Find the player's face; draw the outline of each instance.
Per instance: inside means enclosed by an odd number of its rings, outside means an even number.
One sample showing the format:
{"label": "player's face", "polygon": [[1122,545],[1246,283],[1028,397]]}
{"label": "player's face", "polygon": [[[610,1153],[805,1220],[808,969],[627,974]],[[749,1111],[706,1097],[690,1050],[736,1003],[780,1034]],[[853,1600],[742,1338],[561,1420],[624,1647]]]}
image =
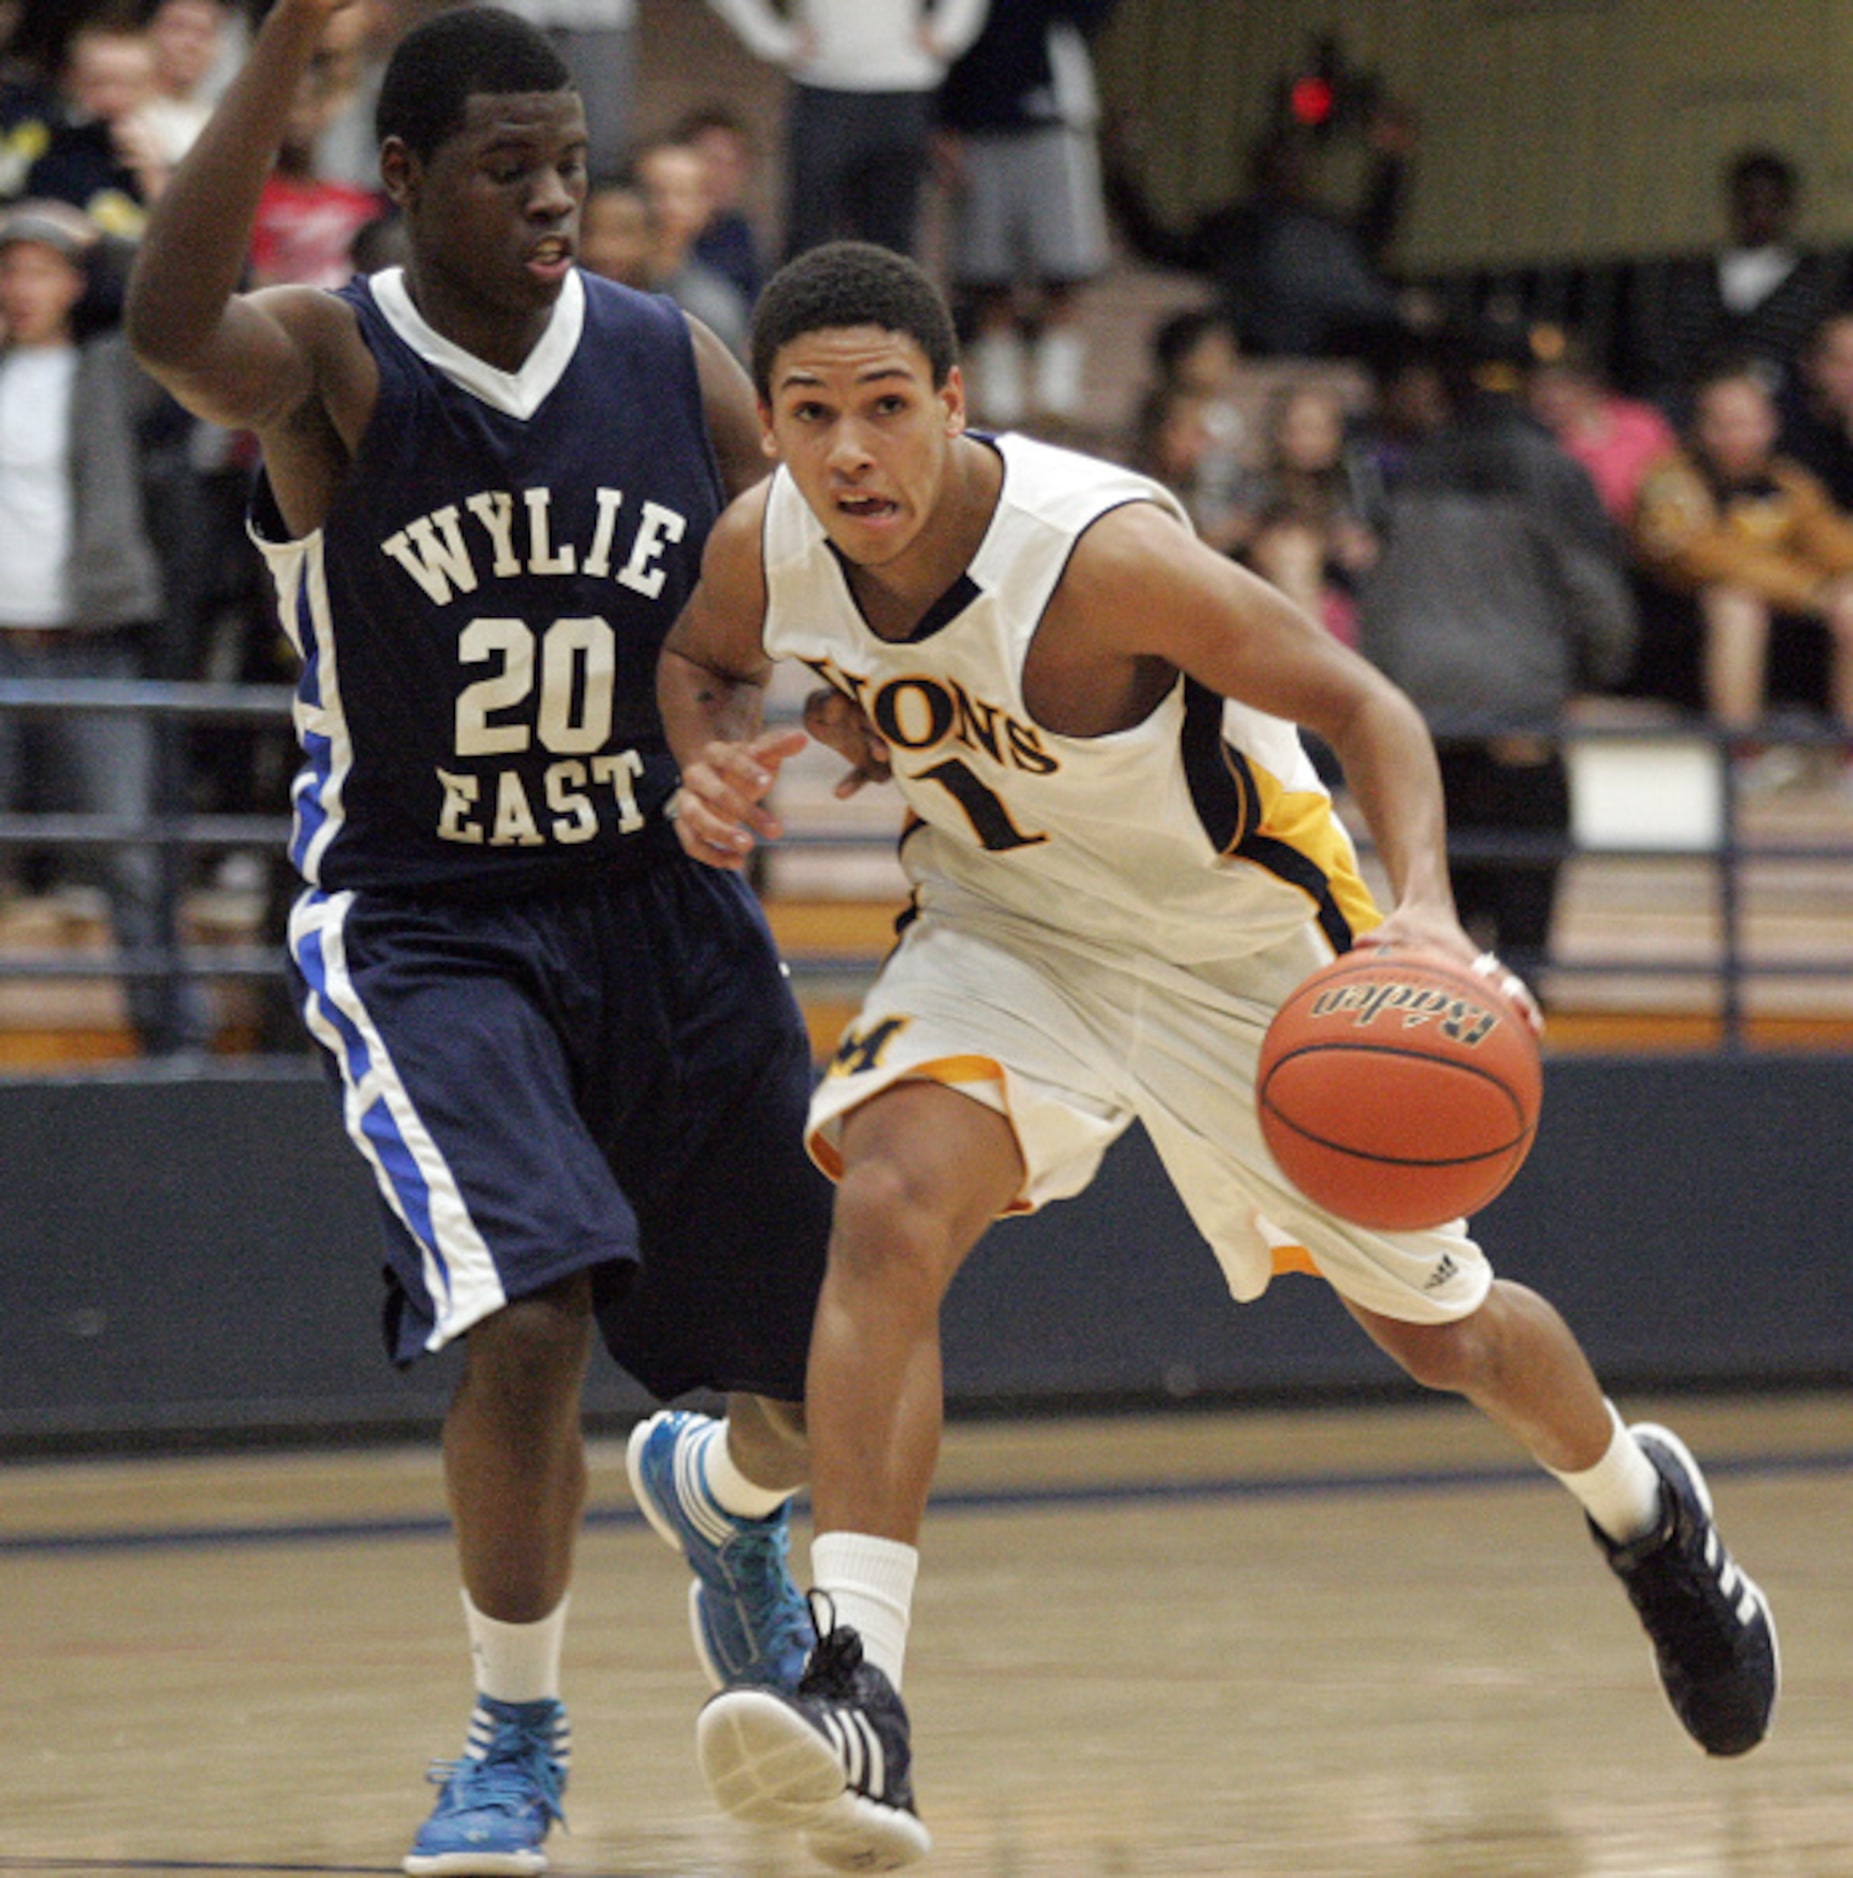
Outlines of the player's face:
{"label": "player's face", "polygon": [[391,138],[382,149],[382,174],[395,201],[405,210],[412,239],[415,285],[451,299],[512,314],[552,305],[573,265],[586,186],[586,129],[582,103],[576,91],[524,94],[477,94],[467,101],[463,126],[424,161]]}
{"label": "player's face", "polygon": [[926,352],[913,339],[874,325],[802,334],[779,349],[770,375],[771,403],[762,407],[766,450],[783,462],[837,549],[853,563],[873,568],[891,564],[918,541],[939,508],[954,440],[965,427],[964,393],[957,368],[937,387]]}

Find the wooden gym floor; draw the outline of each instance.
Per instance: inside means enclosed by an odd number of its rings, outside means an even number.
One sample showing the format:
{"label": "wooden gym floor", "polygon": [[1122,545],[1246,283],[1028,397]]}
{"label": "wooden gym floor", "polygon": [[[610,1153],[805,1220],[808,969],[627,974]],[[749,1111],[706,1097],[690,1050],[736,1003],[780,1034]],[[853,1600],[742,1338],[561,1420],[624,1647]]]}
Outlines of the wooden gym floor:
{"label": "wooden gym floor", "polygon": [[[1632,1615],[1586,1541],[1573,1505],[1468,1411],[1440,1404],[954,1426],[929,1527],[908,1679],[921,1810],[938,1838],[930,1878],[1853,1878],[1853,1396],[1623,1402],[1625,1413],[1663,1416],[1706,1458],[1726,1535],[1777,1607],[1787,1679],[1775,1734],[1742,1762],[1709,1762],[1688,1744],[1664,1706]],[[385,1451],[15,1464],[0,1470],[0,1875],[392,1873],[426,1804],[424,1762],[458,1751],[469,1691],[435,1451]],[[569,1832],[551,1846],[556,1871],[610,1878],[789,1878],[815,1871],[795,1843],[748,1835],[713,1810],[693,1764],[691,1718],[704,1692],[685,1635],[683,1570],[631,1508],[617,1443],[599,1442],[566,1666],[576,1736]]]}

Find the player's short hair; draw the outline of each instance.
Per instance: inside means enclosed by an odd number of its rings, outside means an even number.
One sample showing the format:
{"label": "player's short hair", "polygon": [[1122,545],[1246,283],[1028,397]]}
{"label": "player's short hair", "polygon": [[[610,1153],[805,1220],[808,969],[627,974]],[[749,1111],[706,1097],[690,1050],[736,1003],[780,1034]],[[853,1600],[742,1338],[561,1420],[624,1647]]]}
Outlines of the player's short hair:
{"label": "player's short hair", "polygon": [[467,5],[441,12],[412,29],[398,42],[383,77],[375,114],[377,140],[397,137],[422,161],[429,161],[439,146],[463,127],[468,100],[474,95],[542,93],[574,89],[570,71],[543,31],[521,17],[500,7]]}
{"label": "player's short hair", "polygon": [[871,325],[903,335],[918,344],[928,359],[935,388],[944,384],[958,357],[957,344],[951,313],[933,282],[916,263],[888,248],[861,241],[836,241],[810,249],[785,265],[766,285],[757,301],[752,322],[751,367],[757,394],[770,403],[772,367],[779,351],[792,340],[819,331]]}

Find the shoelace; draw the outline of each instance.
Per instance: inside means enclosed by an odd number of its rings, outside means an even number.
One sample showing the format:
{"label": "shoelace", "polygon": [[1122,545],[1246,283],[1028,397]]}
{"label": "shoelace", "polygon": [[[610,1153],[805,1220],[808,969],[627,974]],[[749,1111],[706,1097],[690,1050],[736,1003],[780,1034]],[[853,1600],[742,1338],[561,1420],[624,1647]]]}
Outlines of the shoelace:
{"label": "shoelace", "polygon": [[497,1811],[518,1815],[539,1801],[548,1819],[564,1823],[563,1806],[564,1768],[541,1739],[514,1723],[497,1725],[482,1760],[468,1756],[431,1762],[425,1777],[431,1784],[447,1788],[446,1801],[452,1811]]}
{"label": "shoelace", "polygon": [[730,1577],[737,1583],[747,1581],[771,1587],[772,1618],[768,1631],[758,1638],[763,1654],[774,1654],[783,1649],[796,1648],[802,1655],[810,1646],[811,1617],[802,1601],[783,1592],[788,1579],[786,1563],[789,1552],[789,1531],[783,1520],[762,1527],[747,1527],[727,1543],[724,1553]]}
{"label": "shoelace", "polygon": [[807,1594],[807,1603],[818,1636],[799,1686],[798,1694],[842,1700],[854,1699],[856,1672],[863,1663],[863,1645],[855,1629],[837,1625],[834,1602],[828,1593],[814,1590]]}

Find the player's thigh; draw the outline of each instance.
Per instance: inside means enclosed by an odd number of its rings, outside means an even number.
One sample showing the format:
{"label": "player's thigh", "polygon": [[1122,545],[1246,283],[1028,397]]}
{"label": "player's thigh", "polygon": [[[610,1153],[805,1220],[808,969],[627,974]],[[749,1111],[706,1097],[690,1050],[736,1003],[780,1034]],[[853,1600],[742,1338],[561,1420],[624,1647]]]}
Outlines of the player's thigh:
{"label": "player's thigh", "polygon": [[1024,943],[1002,944],[928,916],[911,925],[846,1031],[810,1104],[809,1139],[812,1155],[833,1177],[842,1175],[844,1119],[889,1090],[910,1082],[929,1082],[990,1110],[1007,1121],[1022,1168],[1021,1183],[1003,1210],[1023,1212],[1082,1190],[1091,1180],[1106,1149],[1132,1119],[1115,1086],[1114,1066],[1124,1041],[1100,1026],[1064,984],[1060,959],[1039,957]]}
{"label": "player's thigh", "polygon": [[943,1287],[991,1221],[1008,1209],[1023,1187],[1026,1165],[1008,1114],[959,1090],[925,1078],[897,1081],[845,1117],[842,1135],[844,1166],[836,1206],[835,1257],[851,1257],[871,1249],[885,1258],[898,1248],[933,1264]]}
{"label": "player's thigh", "polygon": [[396,1231],[390,1237],[394,1274],[408,1295],[423,1347],[436,1348],[508,1301],[593,1264],[636,1257],[636,1220],[576,1109],[574,1080],[560,1037],[526,990],[513,957],[496,942],[490,909],[430,909],[312,893],[299,900],[291,920],[291,952],[301,981],[304,1018],[339,1090],[346,1131],[370,1166]]}

